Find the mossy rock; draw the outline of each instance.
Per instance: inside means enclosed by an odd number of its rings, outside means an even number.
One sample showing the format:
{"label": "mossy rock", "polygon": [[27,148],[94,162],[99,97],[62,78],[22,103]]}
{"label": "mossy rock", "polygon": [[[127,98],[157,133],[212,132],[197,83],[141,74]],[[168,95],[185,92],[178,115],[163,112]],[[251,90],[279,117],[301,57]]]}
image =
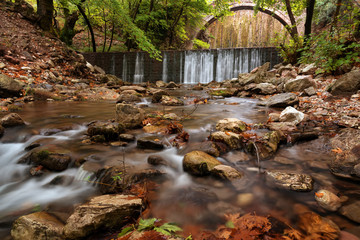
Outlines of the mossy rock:
{"label": "mossy rock", "polygon": [[214,168],[216,166],[221,164],[221,162],[217,160],[217,159],[206,153],[201,151],[193,151],[189,153],[187,153],[184,157],[183,162],[183,166],[184,170],[190,174],[198,176],[204,176],[209,175]]}

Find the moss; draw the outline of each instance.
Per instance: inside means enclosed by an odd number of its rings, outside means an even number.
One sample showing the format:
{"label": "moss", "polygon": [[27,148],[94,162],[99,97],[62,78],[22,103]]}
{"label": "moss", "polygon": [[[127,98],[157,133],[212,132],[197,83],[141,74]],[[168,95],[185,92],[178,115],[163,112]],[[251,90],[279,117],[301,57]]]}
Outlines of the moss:
{"label": "moss", "polygon": [[51,153],[47,150],[43,150],[37,153],[37,157],[39,160],[43,160],[48,158],[50,154]]}

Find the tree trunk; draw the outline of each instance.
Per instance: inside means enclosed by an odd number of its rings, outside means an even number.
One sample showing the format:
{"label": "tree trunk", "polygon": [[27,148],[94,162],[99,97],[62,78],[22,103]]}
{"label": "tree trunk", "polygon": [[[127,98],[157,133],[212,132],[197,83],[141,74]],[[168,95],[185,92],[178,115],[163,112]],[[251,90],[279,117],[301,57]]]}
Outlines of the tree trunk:
{"label": "tree trunk", "polygon": [[115,24],[113,20],[112,24],[112,28],[110,42],[109,46],[107,51],[109,52],[112,46],[114,33],[115,29]]}
{"label": "tree trunk", "polygon": [[298,32],[295,18],[292,11],[290,3],[290,0],[285,0],[286,7],[287,13],[290,19],[291,24],[290,29],[291,27],[291,31],[290,32],[293,39],[296,40],[298,35]]}
{"label": "tree trunk", "polygon": [[60,39],[64,42],[69,46],[71,46],[73,37],[76,35],[75,26],[76,23],[79,17],[78,12],[76,11],[71,14],[70,13],[69,9],[65,8],[63,10],[65,18],[65,21],[64,26],[61,30],[60,35]]}
{"label": "tree trunk", "polygon": [[42,29],[46,31],[52,31],[52,25],[53,15],[54,9],[53,0],[38,0],[37,12],[39,17],[39,24]]}
{"label": "tree trunk", "polygon": [[332,33],[337,24],[338,17],[340,12],[340,9],[342,4],[342,0],[337,0],[336,9],[335,13],[333,17],[333,20],[331,25],[330,32]]}
{"label": "tree trunk", "polygon": [[91,36],[92,42],[93,52],[96,52],[96,45],[94,33],[90,22],[85,13],[81,5],[77,5],[77,7],[79,10],[79,11],[83,17],[89,29]]}
{"label": "tree trunk", "polygon": [[311,33],[312,21],[314,10],[316,0],[307,0],[306,16],[305,25],[304,37],[305,41],[306,42],[308,38],[309,38]]}

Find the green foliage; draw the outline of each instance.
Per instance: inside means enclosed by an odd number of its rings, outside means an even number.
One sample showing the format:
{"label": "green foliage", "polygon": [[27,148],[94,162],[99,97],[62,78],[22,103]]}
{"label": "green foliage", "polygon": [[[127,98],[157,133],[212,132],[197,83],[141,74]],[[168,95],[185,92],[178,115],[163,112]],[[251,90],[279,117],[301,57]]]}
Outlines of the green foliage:
{"label": "green foliage", "polygon": [[119,238],[124,236],[130,232],[134,230],[133,226],[128,226],[130,227],[127,227],[123,229],[122,230],[118,235],[117,237]]}
{"label": "green foliage", "polygon": [[48,158],[50,154],[51,153],[47,150],[43,150],[39,152],[38,151],[37,156],[40,160],[44,160]]}
{"label": "green foliage", "polygon": [[208,49],[210,48],[210,44],[205,42],[198,39],[194,39],[193,42],[194,46],[192,47],[195,49]]}
{"label": "green foliage", "polygon": [[161,220],[159,220],[155,218],[150,218],[152,219],[140,219],[138,228],[136,229],[139,231],[149,230],[153,230],[165,235],[170,236],[174,235],[177,232],[182,231],[182,229],[173,223],[165,223],[160,226],[156,226],[155,223]]}
{"label": "green foliage", "polygon": [[303,47],[303,38],[301,37],[297,37],[295,41],[293,38],[289,38],[289,36],[288,32],[284,32],[282,33],[278,33],[276,37],[272,39],[272,43],[278,48],[279,52],[280,55],[285,63],[289,63],[293,64],[297,63],[299,57]]}
{"label": "green foliage", "polygon": [[112,178],[114,182],[117,181],[121,181],[122,179],[121,174],[122,176],[122,172],[121,172],[117,173],[117,175],[113,176],[112,177]]}
{"label": "green foliage", "polygon": [[307,46],[303,49],[300,61],[302,63],[315,63],[317,67],[321,68],[321,71],[327,73],[335,73],[343,66],[350,66],[357,62],[360,62],[360,42],[356,39],[354,35],[357,31],[360,22],[359,17],[359,8],[348,5],[339,16],[338,22],[337,26],[333,26],[329,29],[323,31],[316,35],[313,35],[309,40]]}

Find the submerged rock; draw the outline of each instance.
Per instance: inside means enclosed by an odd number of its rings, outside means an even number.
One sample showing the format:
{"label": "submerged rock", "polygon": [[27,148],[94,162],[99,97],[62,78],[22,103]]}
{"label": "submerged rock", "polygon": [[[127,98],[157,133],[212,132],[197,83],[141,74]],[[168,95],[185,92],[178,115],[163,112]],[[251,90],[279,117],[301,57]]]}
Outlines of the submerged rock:
{"label": "submerged rock", "polygon": [[23,216],[17,219],[13,224],[11,231],[11,235],[14,240],[22,240],[26,239],[31,240],[64,240],[63,231],[64,224],[59,220],[55,217],[45,212],[36,212],[31,214]]}
{"label": "submerged rock", "polygon": [[25,125],[25,123],[23,119],[21,118],[19,114],[15,113],[10,113],[0,119],[0,125],[1,125],[6,128],[9,127],[13,127],[18,126]]}
{"label": "submerged rock", "polygon": [[271,171],[269,170],[265,172],[266,176],[267,183],[270,184],[274,184],[275,186],[289,190],[304,192],[305,191],[311,191],[313,188],[313,182],[314,182],[311,176],[306,174],[302,174],[290,172],[275,171]]}
{"label": "submerged rock", "polygon": [[159,89],[159,90],[154,91],[153,94],[152,99],[152,103],[159,103],[161,100],[163,95],[168,96],[169,96],[169,93],[164,90]]}
{"label": "submerged rock", "polygon": [[224,132],[227,131],[235,132],[236,133],[240,133],[246,130],[247,130],[247,124],[244,122],[238,119],[234,118],[227,118],[220,120],[216,125],[216,130]]}
{"label": "submerged rock", "polygon": [[237,94],[238,90],[235,88],[224,88],[220,89],[217,89],[209,90],[209,95],[215,96],[230,97],[234,96]]}
{"label": "submerged rock", "polygon": [[331,211],[337,211],[341,206],[341,201],[339,197],[330,191],[322,189],[322,190],[317,191],[315,194],[315,199],[320,206],[325,209]]}
{"label": "submerged rock", "polygon": [[217,159],[206,153],[201,151],[193,151],[191,152],[186,154],[184,157],[183,161],[183,165],[184,171],[197,176],[202,176],[209,175],[214,168],[216,166],[221,164],[221,162],[217,160]]}
{"label": "submerged rock", "polygon": [[116,105],[116,120],[117,122],[122,124],[123,125],[127,128],[133,128],[140,127],[145,117],[144,114],[144,110],[142,109],[129,104],[119,103],[117,104]]}
{"label": "submerged rock", "polygon": [[357,201],[350,204],[344,206],[340,209],[340,213],[355,222],[360,223],[360,201]]}
{"label": "submerged rock", "polygon": [[101,229],[120,228],[126,224],[130,219],[139,217],[142,207],[142,199],[129,195],[122,195],[105,195],[93,197],[89,202],[76,207],[74,212],[68,219],[64,228],[64,232],[66,239],[79,239],[87,236]]}
{"label": "submerged rock", "polygon": [[71,162],[71,158],[70,156],[66,154],[53,152],[44,149],[42,150],[38,150],[31,153],[28,159],[24,160],[39,165],[41,165],[50,170],[55,171],[62,171],[66,170]]}

